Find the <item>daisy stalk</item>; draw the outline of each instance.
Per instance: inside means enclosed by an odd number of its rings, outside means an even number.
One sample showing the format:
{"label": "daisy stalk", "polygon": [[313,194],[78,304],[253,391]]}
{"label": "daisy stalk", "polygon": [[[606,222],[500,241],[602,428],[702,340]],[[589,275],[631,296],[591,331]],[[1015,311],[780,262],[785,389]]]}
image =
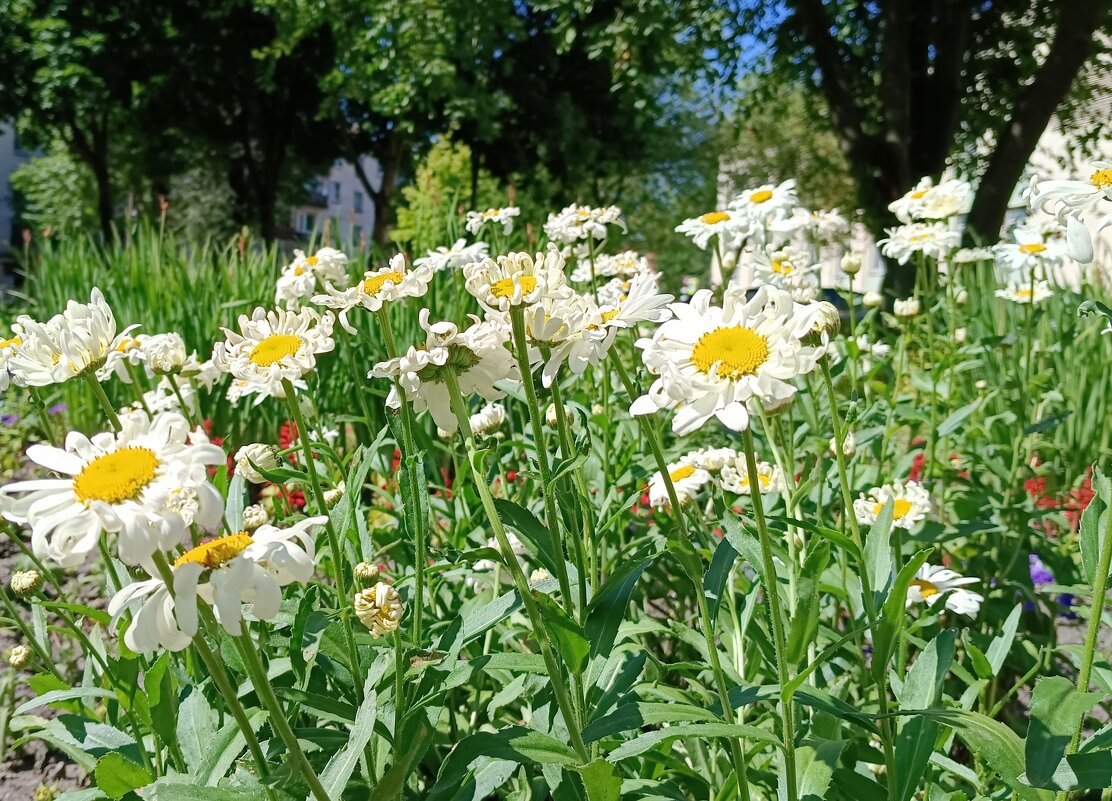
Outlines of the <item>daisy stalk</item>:
{"label": "daisy stalk", "polygon": [[[539,406],[530,362],[524,322],[524,310],[519,305],[510,308],[513,349],[517,362],[526,399],[538,465],[541,476],[546,521],[553,544],[558,579],[567,612],[575,618],[574,603],[564,556],[565,550],[560,530],[554,495],[551,490],[552,478],[543,426],[543,414]],[[582,564],[576,564],[580,582],[585,578]]]}
{"label": "daisy stalk", "polygon": [[81,375],[90,386],[108,421],[114,431],[118,433],[121,429],[121,424],[117,413],[111,402],[96,376],[94,372],[86,372]]}
{"label": "daisy stalk", "polygon": [[[837,395],[834,386],[828,360],[822,358],[820,365],[829,400],[831,418],[835,434],[835,457],[837,465],[845,515],[853,534],[854,542],[859,548],[863,547],[861,533],[854,508],[844,452],[845,431],[839,411]],[[887,664],[878,673],[878,699],[881,729],[881,736],[888,778],[896,777],[891,723],[888,714]],[[879,621],[870,579],[863,565],[858,564],[863,600],[870,629],[875,632]]]}
{"label": "daisy stalk", "polygon": [[582,738],[581,730],[562,671],[555,658],[547,632],[525,575],[510,543],[482,471],[482,461],[475,447],[474,433],[471,428],[467,407],[454,370],[444,370],[444,379],[448,389],[452,408],[464,437],[474,485],[478,493],[490,526],[494,533],[504,560],[529,618],[538,641],[557,703],[567,728],[572,745],[584,764],[590,762],[590,754]]}
{"label": "daisy stalk", "polygon": [[[715,684],[726,722],[731,725],[737,722],[717,647],[715,638],[716,624],[709,611],[701,569],[684,569],[693,582],[700,618],[700,622]],[[652,452],[669,498],[669,505],[675,518],[680,547],[687,551],[691,550],[688,541],[683,538],[688,525],[683,516],[679,498],[670,474],[658,432],[654,429],[646,415],[636,415],[637,420]],[[740,737],[728,738],[739,796],[744,801],[749,801],[750,797],[745,755]],[[616,350],[611,352],[610,360],[630,398],[635,400],[641,394],[621,361]],[[755,469],[750,475],[756,475]]]}
{"label": "daisy stalk", "polygon": [[363,700],[363,688],[358,679],[360,675],[358,656],[349,615],[349,596],[346,575],[346,559],[333,524],[315,466],[307,427],[291,381],[283,377],[282,382],[284,393],[296,425],[306,468],[319,512],[326,517],[325,528],[334,565],[338,599],[338,606],[350,668],[353,676],[356,696],[360,705]]}

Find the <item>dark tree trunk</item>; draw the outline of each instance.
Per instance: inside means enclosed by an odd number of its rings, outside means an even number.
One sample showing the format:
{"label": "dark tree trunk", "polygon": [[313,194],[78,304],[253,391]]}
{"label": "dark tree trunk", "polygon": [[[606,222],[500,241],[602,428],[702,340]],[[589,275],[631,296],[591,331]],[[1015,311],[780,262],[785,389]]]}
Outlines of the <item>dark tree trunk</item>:
{"label": "dark tree trunk", "polygon": [[105,242],[110,241],[114,236],[113,218],[114,214],[114,205],[107,154],[105,153],[102,158],[98,155],[90,165],[94,175],[97,191],[97,207],[98,219],[102,237]]}
{"label": "dark tree trunk", "polygon": [[108,242],[114,238],[115,232],[113,225],[114,204],[110,170],[108,121],[106,113],[99,119],[91,121],[87,130],[78,126],[75,119],[68,122],[68,144],[77,157],[89,167],[93,174],[97,192],[97,215],[103,241]]}
{"label": "dark tree trunk", "polygon": [[967,223],[966,236],[969,241],[984,244],[994,244],[1000,235],[1009,200],[1041,136],[1092,50],[1093,35],[1106,12],[1109,0],[1071,0],[1061,4],[1057,32],[1048,56],[1032,83],[1023,90],[1009,119],[997,132],[996,145],[980,183]]}
{"label": "dark tree trunk", "polygon": [[390,217],[392,200],[405,151],[404,142],[398,135],[392,134],[387,138],[383,151],[383,159],[381,165],[383,172],[380,190],[371,194],[375,210],[375,216],[373,236],[375,242],[381,245],[387,244],[390,227]]}

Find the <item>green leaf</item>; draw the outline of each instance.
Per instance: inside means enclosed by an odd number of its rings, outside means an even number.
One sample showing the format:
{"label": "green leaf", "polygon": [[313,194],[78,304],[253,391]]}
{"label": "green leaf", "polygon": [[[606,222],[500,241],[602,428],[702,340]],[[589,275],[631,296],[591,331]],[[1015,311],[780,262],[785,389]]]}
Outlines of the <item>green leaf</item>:
{"label": "green leaf", "polygon": [[999,674],[1003,667],[1007,656],[1013,644],[1022,612],[1022,604],[1017,604],[1010,613],[999,633],[989,645],[986,655],[991,671],[991,675],[984,678],[990,678]]}
{"label": "green leaf", "polygon": [[1046,787],[1057,770],[1069,743],[1080,725],[1082,717],[1100,700],[1099,694],[1078,692],[1072,682],[1061,676],[1039,678],[1033,691],[1030,708],[1030,719],[1025,747],[1026,763],[1026,782],[1037,787]]}
{"label": "green leaf", "polygon": [[95,767],[94,775],[97,786],[112,799],[119,799],[131,791],[145,786],[151,783],[153,778],[146,769],[118,753],[109,753],[99,759]]}
{"label": "green leaf", "polygon": [[580,676],[586,667],[591,651],[591,645],[583,629],[559,604],[546,594],[533,590],[533,596],[548,634],[555,648],[570,671]]}
{"label": "green leaf", "polygon": [[833,741],[827,740],[816,745],[806,744],[796,750],[797,768],[799,778],[798,797],[803,801],[821,801],[825,799],[835,770],[842,752],[848,741]]}
{"label": "green leaf", "polygon": [[47,609],[66,611],[78,616],[87,618],[104,627],[109,627],[111,623],[111,616],[105,611],[81,604],[46,600],[36,600],[37,604]]}
{"label": "green leaf", "polygon": [[138,791],[138,795],[147,801],[266,801],[265,789],[260,787],[256,788],[208,787],[189,783],[185,777],[184,776],[163,777]]}
{"label": "green leaf", "polygon": [[715,550],[708,568],[704,577],[704,584],[711,620],[717,620],[719,609],[728,578],[738,554],[727,539],[723,538]]}
{"label": "green leaf", "polygon": [[1058,790],[1089,789],[1106,789],[1112,786],[1112,751],[1102,750],[1070,755],[1060,762],[1054,773],[1044,785],[1047,789]]}
{"label": "green leaf", "polygon": [[1086,581],[1090,586],[1094,584],[1099,563],[1099,553],[1102,534],[1107,525],[1106,514],[1110,500],[1099,489],[1105,485],[1106,480],[1098,467],[1094,465],[1092,485],[1098,491],[1082,515],[1080,526],[1080,546],[1083,570]]}
{"label": "green leaf", "polygon": [[559,574],[556,560],[564,558],[555,552],[552,537],[546,526],[530,511],[521,505],[506,499],[493,499],[500,518],[507,526],[517,532],[520,540],[528,546],[531,551],[553,577]]}
{"label": "green leaf", "polygon": [[[941,702],[943,682],[954,659],[957,631],[950,628],[937,636],[925,647],[905,678],[899,708],[906,710],[934,707]],[[914,795],[935,749],[935,742],[939,727],[937,721],[929,717],[922,716],[904,720],[896,741],[896,767],[893,801],[907,801]]]}
{"label": "green leaf", "polygon": [[[357,712],[355,723],[346,735],[347,744],[333,756],[320,776],[321,783],[330,798],[339,799],[361,757],[372,735],[377,718],[377,693],[369,680],[365,689],[365,697]],[[306,801],[314,801],[311,792]]]}
{"label": "green leaf", "polygon": [[59,702],[77,699],[98,698],[116,698],[115,693],[105,689],[93,687],[83,687],[70,689],[50,691],[27,701],[20,705],[12,712],[12,716],[21,715],[40,707],[53,705]]}
{"label": "green leaf", "polygon": [[198,686],[194,686],[189,694],[179,705],[177,728],[177,738],[187,766],[191,773],[197,774],[208,753],[213,746],[217,728],[217,713],[210,705]]}
{"label": "green leaf", "polygon": [[701,738],[731,738],[738,737],[778,745],[780,741],[768,731],[744,724],[711,723],[691,723],[672,726],[644,733],[624,743],[607,756],[607,762],[617,762],[641,754],[663,743],[669,743],[678,739]]}
{"label": "green leaf", "polygon": [[621,794],[622,779],[612,764],[603,759],[597,759],[582,767],[571,767],[580,774],[589,801],[619,801]]}
{"label": "green leaf", "polygon": [[982,400],[978,399],[957,409],[941,422],[936,429],[936,437],[940,438],[944,437],[957,430],[960,426],[977,408],[980,404]]}
{"label": "green leaf", "polygon": [[874,654],[871,669],[875,678],[879,677],[882,671],[886,671],[906,616],[905,604],[908,587],[920,567],[931,553],[931,549],[923,549],[913,556],[899,571],[882,608],[882,615],[874,635]]}
{"label": "green leaf", "polygon": [[146,672],[144,676],[144,685],[150,711],[152,726],[164,743],[171,744],[175,742],[176,734],[175,728],[176,722],[175,696],[172,676],[169,670],[170,660],[169,652],[164,652]]}
{"label": "green leaf", "polygon": [[819,540],[814,542],[807,555],[797,581],[796,604],[796,613],[792,618],[787,642],[786,657],[789,663],[796,664],[803,660],[818,628],[821,605],[819,601],[819,581],[829,562],[830,552],[829,541]]}
{"label": "green leaf", "polygon": [[885,504],[866,537],[864,547],[865,567],[873,592],[883,594],[889,583],[893,566],[893,556],[891,544],[892,521],[894,510],[894,501],[890,500]]}
{"label": "green leaf", "polygon": [[1023,783],[1020,778],[1024,771],[1024,744],[1022,739],[1006,725],[976,712],[958,709],[918,711],[917,715],[928,715],[942,723],[951,726],[967,748],[977,754],[994,774],[1011,788],[1016,796],[1024,801],[1048,801],[1052,797],[1049,792],[1033,788]]}
{"label": "green leaf", "polygon": [[[639,577],[657,556],[655,552],[652,556],[624,562],[608,578],[589,603],[583,628],[584,633],[589,643],[590,658],[609,656],[613,647],[619,626],[626,616],[629,600]],[[659,553],[659,548],[654,545],[652,549]]]}
{"label": "green leaf", "polygon": [[643,728],[645,726],[666,723],[674,724],[681,722],[718,720],[717,716],[707,708],[687,704],[671,702],[632,702],[619,705],[612,713],[589,724],[583,729],[583,739],[589,743],[620,732]]}
{"label": "green leaf", "polygon": [[724,537],[738,554],[753,568],[764,583],[763,568],[763,560],[758,539],[753,533],[743,526],[740,519],[730,515],[723,522]]}

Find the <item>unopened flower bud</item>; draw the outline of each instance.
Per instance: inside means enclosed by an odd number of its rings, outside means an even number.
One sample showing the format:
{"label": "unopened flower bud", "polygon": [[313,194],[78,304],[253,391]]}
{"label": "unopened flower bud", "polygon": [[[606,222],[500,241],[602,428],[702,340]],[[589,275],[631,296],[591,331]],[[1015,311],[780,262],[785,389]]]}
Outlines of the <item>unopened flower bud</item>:
{"label": "unopened flower bud", "polygon": [[43,578],[42,574],[35,570],[30,570],[26,571],[17,571],[12,574],[10,582],[11,589],[17,596],[22,598],[35,594],[43,585]]}
{"label": "unopened flower bud", "polygon": [[831,303],[827,301],[822,301],[817,304],[818,309],[815,318],[815,322],[812,328],[814,332],[831,336],[835,335],[840,328],[841,322],[841,315],[837,308]]}
{"label": "unopened flower bud", "polygon": [[344,495],[346,490],[346,485],[344,481],[342,481],[334,488],[324,492],[324,498],[326,505],[330,508],[334,507]]}
{"label": "unopened flower bud", "polygon": [[965,328],[959,328],[954,331],[955,340],[957,344],[965,344],[967,337],[967,332]]}
{"label": "unopened flower bud", "polygon": [[259,484],[267,482],[265,478],[254,466],[270,471],[275,470],[280,464],[279,450],[274,446],[262,443],[254,443],[244,446],[238,450],[234,457],[236,472],[252,483]]}
{"label": "unopened flower bud", "polygon": [[859,254],[849,251],[844,254],[841,260],[841,270],[848,275],[853,276],[860,272],[862,268],[862,260]]}
{"label": "unopened flower bud", "polygon": [[253,504],[244,508],[243,513],[243,526],[246,531],[252,531],[260,527],[268,522],[269,516],[265,508],[260,504]]}
{"label": "unopened flower bud", "polygon": [[968,291],[964,288],[959,288],[955,294],[955,303],[958,305],[963,306],[967,304],[969,300],[969,296]]}
{"label": "unopened flower bud", "polygon": [[879,308],[883,306],[884,300],[883,295],[878,292],[871,291],[865,293],[863,297],[863,303],[866,308]]}
{"label": "unopened flower bud", "polygon": [[988,384],[986,380],[982,379],[975,382],[975,388],[979,390],[983,390],[987,388]]}
{"label": "unopened flower bud", "polygon": [[355,565],[353,571],[355,578],[361,582],[368,583],[376,579],[379,573],[378,567],[365,561],[362,561]]}
{"label": "unopened flower bud", "polygon": [[906,318],[917,316],[920,311],[920,303],[918,299],[913,296],[908,298],[895,300],[893,308],[894,312],[897,317]]}
{"label": "unopened flower bud", "polygon": [[548,570],[542,568],[538,568],[533,570],[529,578],[529,584],[536,584],[548,580],[552,577]]}
{"label": "unopened flower bud", "polygon": [[731,272],[736,268],[737,262],[737,255],[733,250],[726,252],[722,259],[722,267],[724,272]]}
{"label": "unopened flower bud", "polygon": [[31,661],[33,654],[32,649],[26,645],[17,645],[10,650],[8,654],[8,661],[12,668],[18,670],[27,666]]}
{"label": "unopened flower bud", "polygon": [[[545,419],[548,426],[552,427],[556,427],[558,423],[557,413],[555,404],[554,403],[547,406]],[[565,408],[564,413],[565,419],[569,424],[573,422],[574,418],[570,410]]]}
{"label": "unopened flower bud", "polygon": [[354,611],[360,622],[377,638],[392,633],[398,629],[404,610],[400,595],[393,586],[384,582],[379,582],[372,588],[357,593],[354,600]]}
{"label": "unopened flower bud", "polygon": [[766,415],[771,417],[782,414],[788,411],[794,403],[795,396],[794,394],[778,401],[770,401],[763,406],[763,410]]}

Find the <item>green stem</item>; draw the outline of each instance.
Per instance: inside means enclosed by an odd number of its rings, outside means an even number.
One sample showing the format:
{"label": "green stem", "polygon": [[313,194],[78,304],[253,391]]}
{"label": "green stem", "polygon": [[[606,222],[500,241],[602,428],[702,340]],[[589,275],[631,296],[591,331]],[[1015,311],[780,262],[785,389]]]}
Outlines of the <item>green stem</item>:
{"label": "green stem", "polygon": [[[715,639],[715,621],[710,614],[701,573],[697,570],[688,574],[694,584],[702,631],[715,684],[726,722],[734,725],[736,719]],[[666,488],[671,509],[677,524],[676,532],[685,547],[690,547],[685,540],[686,522],[683,516],[679,498],[669,472],[659,436],[646,417],[638,415],[636,418],[649,445]],[[750,797],[745,755],[740,738],[729,738],[731,754],[739,796],[744,801],[749,801]],[[611,361],[631,400],[635,400],[640,394],[617,354],[612,352]]]}
{"label": "green stem", "polygon": [[794,745],[794,717],[791,699],[783,696],[789,680],[786,658],[786,639],[771,540],[767,526],[759,484],[755,480],[758,475],[754,443],[751,430],[747,428],[743,433],[743,441],[747,470],[750,477],[750,495],[761,547],[762,559],[775,651],[777,675],[781,690],[781,711],[783,727],[784,765],[787,782],[787,797],[789,801],[795,801],[798,795]]}
{"label": "green stem", "polygon": [[45,440],[52,445],[55,445],[55,439],[54,430],[52,425],[43,399],[41,389],[34,387],[29,387],[31,404],[35,410],[42,428]]}
{"label": "green stem", "polygon": [[[531,368],[525,331],[523,310],[519,307],[512,307],[510,313],[514,350],[527,403],[538,466],[541,476],[541,489],[545,510],[546,522],[552,540],[558,579],[565,607],[569,615],[575,617],[574,605],[566,563],[565,554],[554,497],[551,491],[551,472],[543,427],[543,416],[539,406]],[[584,581],[583,566],[577,563],[580,582]]]}
{"label": "green stem", "polygon": [[[351,602],[346,577],[346,559],[331,519],[313,459],[308,430],[292,384],[288,379],[283,379],[283,386],[288,404],[297,427],[306,469],[318,508],[318,513],[326,517],[325,527],[336,576],[339,615],[342,625],[349,664],[352,674],[357,700],[361,704],[363,700],[363,686],[360,679],[359,661],[349,615]],[[349,488],[352,493],[357,488]]]}
{"label": "green stem", "polygon": [[[590,495],[581,465],[574,468],[573,475],[576,485],[583,499],[582,513],[584,522],[584,537],[573,537],[572,542],[580,578],[578,585],[580,616],[585,615],[587,604],[587,576],[582,572],[585,561],[584,549],[585,545],[590,546],[592,555],[590,573],[593,589],[597,588],[597,567],[594,563],[594,547],[589,540],[592,527],[589,517],[590,503]],[[553,403],[557,419],[557,427],[561,450],[562,458],[567,459],[573,458],[574,454],[567,418],[558,379],[554,379],[551,388]]]}
{"label": "green stem", "polygon": [[477,468],[477,452],[467,410],[456,376],[450,369],[445,374],[445,381],[448,387],[452,408],[464,437],[472,472],[473,482],[478,493],[490,525],[536,635],[556,700],[574,748],[585,765],[591,758],[584,742],[569,692],[559,665],[556,661],[542,618],[521,566],[513,551],[485,480],[485,476]]}
{"label": "green stem", "polygon": [[185,418],[189,426],[191,431],[196,428],[192,412],[185,400],[177,381],[177,377],[173,375],[168,375],[166,377],[173,393],[179,404],[182,414]]}
{"label": "green stem", "polygon": [[121,424],[117,412],[111,403],[99,381],[94,373],[86,373],[82,375],[91,388],[105,415],[113,430],[118,433],[121,429]]}

